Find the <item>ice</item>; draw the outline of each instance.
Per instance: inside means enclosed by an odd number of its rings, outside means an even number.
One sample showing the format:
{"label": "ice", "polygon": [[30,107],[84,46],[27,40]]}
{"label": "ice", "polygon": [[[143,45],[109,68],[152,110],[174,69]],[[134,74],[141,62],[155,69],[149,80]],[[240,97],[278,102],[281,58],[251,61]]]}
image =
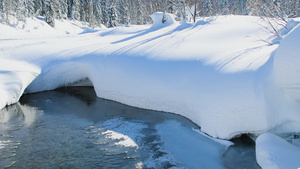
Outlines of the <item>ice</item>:
{"label": "ice", "polygon": [[183,162],[185,163],[187,168],[197,168],[200,166],[204,168],[213,168],[215,169],[224,168],[222,162],[222,156],[221,156],[225,149],[221,144],[212,141],[210,138],[204,137],[200,134],[193,134],[194,131],[188,128],[180,126],[183,125],[175,121],[169,121],[162,124],[157,125],[156,128],[161,138],[164,143],[163,148],[168,152],[176,159],[179,164]]}
{"label": "ice", "polygon": [[229,147],[234,145],[234,143],[230,141],[226,140],[218,139],[209,137],[208,135],[202,132],[200,131],[202,130],[197,129],[193,129],[194,131],[206,137],[211,139],[216,142],[225,146],[227,150],[228,147],[229,149]]}

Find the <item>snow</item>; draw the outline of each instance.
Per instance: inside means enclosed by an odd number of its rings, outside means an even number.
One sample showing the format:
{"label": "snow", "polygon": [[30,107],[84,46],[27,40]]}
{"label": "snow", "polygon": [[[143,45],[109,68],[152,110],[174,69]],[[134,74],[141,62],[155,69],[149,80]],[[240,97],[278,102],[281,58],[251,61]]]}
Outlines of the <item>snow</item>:
{"label": "snow", "polygon": [[[267,131],[278,132],[299,132],[299,102],[295,101],[296,97],[283,90],[282,80],[285,74],[291,74],[289,84],[298,84],[298,72],[296,65],[286,69],[278,63],[278,58],[284,60],[282,53],[286,52],[285,44],[292,43],[297,46],[299,32],[299,28],[295,28],[280,44],[271,44],[266,42],[273,42],[276,38],[272,33],[261,27],[262,21],[259,17],[243,16],[223,16],[199,19],[196,23],[176,23],[171,15],[167,15],[168,21],[164,24],[160,22],[163,13],[157,13],[151,16],[154,20],[154,25],[108,28],[92,30],[75,21],[56,21],[57,27],[54,29],[45,24],[41,18],[29,19],[23,28],[0,25],[0,70],[1,74],[0,93],[0,107],[17,102],[24,90],[28,93],[50,90],[60,87],[79,83],[83,80],[90,82],[94,86],[97,96],[137,107],[175,113],[187,117],[200,126],[202,131],[215,138],[228,139],[244,133],[250,133],[259,134]],[[288,51],[297,55],[299,48],[295,47]],[[298,93],[297,85],[291,93]],[[278,52],[273,53],[279,45]]]}
{"label": "snow", "polygon": [[273,134],[269,133],[266,133],[259,136],[256,141],[256,156],[258,164],[264,169],[295,169],[300,168],[300,148],[293,145],[287,142],[281,138]]}
{"label": "snow", "polygon": [[138,148],[138,145],[129,137],[125,135],[114,131],[108,130],[107,131],[102,133],[103,134],[105,134],[108,139],[117,140],[121,139],[123,140],[116,143],[115,144],[115,145],[119,145],[127,147],[134,147]]}
{"label": "snow", "polygon": [[13,60],[11,59],[4,59],[0,58],[1,67],[0,68],[0,108],[2,108],[6,105],[9,105],[18,102],[19,99],[23,93],[26,87],[37,77],[40,72],[40,69],[33,65],[31,65],[25,62]]}
{"label": "snow", "polygon": [[[74,20],[55,20],[55,28],[53,28],[46,23],[44,17],[36,17],[32,18],[27,18],[25,23],[20,21],[18,21],[15,23],[10,23],[13,25],[11,26],[1,24],[1,28],[0,35],[1,39],[9,38],[10,39],[19,39],[20,37],[25,38],[40,37],[38,38],[53,36],[60,36],[68,34],[69,35],[76,35],[81,33],[87,29],[88,28],[86,24],[86,23]],[[92,30],[98,30],[101,28],[95,28]]]}
{"label": "snow", "polygon": [[139,147],[137,143],[139,138],[144,136],[141,133],[142,130],[147,127],[146,125],[136,122],[137,123],[125,121],[121,118],[116,118],[104,122],[103,126],[107,129],[109,129],[104,132],[101,133],[104,134],[105,134],[107,138],[114,140],[120,140],[114,144],[126,147],[132,147],[138,149],[139,149]]}
{"label": "snow", "polygon": [[300,78],[299,80],[300,74],[299,68],[300,60],[299,50],[300,46],[299,42],[300,36],[300,25],[297,25],[288,35],[288,36],[281,41],[280,47],[276,51],[276,55],[274,61],[274,77],[276,82],[280,87],[284,88],[285,92],[291,97],[298,100],[300,99],[300,91],[298,90],[300,86]]}
{"label": "snow", "polygon": [[155,13],[150,16],[153,22],[152,27],[153,29],[158,28],[160,28],[174,24],[176,24],[176,22],[173,15],[168,13],[158,12]]}

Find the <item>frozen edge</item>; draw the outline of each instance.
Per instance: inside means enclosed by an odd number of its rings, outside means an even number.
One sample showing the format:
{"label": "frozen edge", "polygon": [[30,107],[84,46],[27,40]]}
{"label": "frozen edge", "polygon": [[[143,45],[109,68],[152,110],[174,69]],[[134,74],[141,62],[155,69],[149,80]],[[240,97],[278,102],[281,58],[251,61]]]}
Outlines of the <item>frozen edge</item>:
{"label": "frozen edge", "polygon": [[193,132],[194,131],[199,134],[208,138],[214,141],[215,142],[225,146],[226,148],[224,149],[227,149],[232,146],[234,145],[234,143],[228,140],[214,138],[206,134],[200,130],[198,129],[193,128]]}

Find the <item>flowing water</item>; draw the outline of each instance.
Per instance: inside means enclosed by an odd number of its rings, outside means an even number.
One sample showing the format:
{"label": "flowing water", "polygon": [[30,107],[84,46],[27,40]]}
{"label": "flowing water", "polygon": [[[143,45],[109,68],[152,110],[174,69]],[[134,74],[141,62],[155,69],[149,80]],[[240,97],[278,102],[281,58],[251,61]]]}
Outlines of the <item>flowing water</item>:
{"label": "flowing water", "polygon": [[136,108],[128,106],[108,100],[97,98],[93,89],[88,87],[72,87],[46,92],[23,95],[19,103],[6,107],[0,111],[0,168],[215,168],[259,168],[255,161],[254,142],[246,138],[234,139],[235,145],[229,148],[205,136],[198,133],[199,127],[187,119],[179,115]]}

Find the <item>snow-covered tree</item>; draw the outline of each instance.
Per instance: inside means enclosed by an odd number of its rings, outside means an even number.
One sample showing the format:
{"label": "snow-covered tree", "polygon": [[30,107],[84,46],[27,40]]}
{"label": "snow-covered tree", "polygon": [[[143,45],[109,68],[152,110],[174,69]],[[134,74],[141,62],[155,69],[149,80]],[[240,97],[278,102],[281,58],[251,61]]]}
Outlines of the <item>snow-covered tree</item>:
{"label": "snow-covered tree", "polygon": [[59,0],[51,0],[51,5],[53,12],[54,18],[59,19],[63,19],[62,16],[61,5]]}
{"label": "snow-covered tree", "polygon": [[61,14],[62,15],[58,18],[64,19],[67,19],[68,17],[68,0],[60,0],[59,2],[59,6]]}
{"label": "snow-covered tree", "polygon": [[85,9],[86,19],[85,19],[89,24],[91,26],[95,26],[95,19],[93,9],[94,9],[93,6],[93,1],[91,0],[87,0],[85,7]]}
{"label": "snow-covered tree", "polygon": [[16,8],[16,17],[18,21],[25,21],[27,15],[27,11],[26,9],[27,5],[27,1],[25,0],[19,0],[17,3],[16,1],[14,5]]}
{"label": "snow-covered tree", "polygon": [[256,15],[260,16],[263,15],[262,6],[261,0],[248,0],[247,3],[247,11],[249,12],[246,12],[250,15]]}
{"label": "snow-covered tree", "polygon": [[45,6],[44,4],[44,0],[34,0],[34,10],[35,8],[34,12],[35,14],[33,15],[44,15],[43,10]]}
{"label": "snow-covered tree", "polygon": [[26,7],[27,12],[26,12],[28,16],[26,17],[30,17],[35,16],[35,5],[34,0],[28,0],[27,5],[27,9]]}
{"label": "snow-covered tree", "polygon": [[107,1],[109,0],[101,0],[101,4],[102,18],[102,24],[107,25],[108,19],[107,20],[108,16],[107,18],[108,14],[108,5],[109,5]]}
{"label": "snow-covered tree", "polygon": [[144,24],[144,12],[145,10],[143,8],[143,2],[142,4],[141,0],[137,0],[136,3],[135,8],[136,6],[135,12],[136,10],[136,14],[135,16],[136,20],[136,24],[139,25]]}
{"label": "snow-covered tree", "polygon": [[8,11],[7,4],[7,0],[0,0],[0,23],[4,23],[8,24]]}
{"label": "snow-covered tree", "polygon": [[229,0],[222,0],[222,14],[226,15],[230,13],[229,6]]}
{"label": "snow-covered tree", "polygon": [[128,0],[119,0],[117,6],[117,10],[118,8],[117,12],[119,13],[117,13],[120,24],[121,23],[125,25],[130,25],[131,22],[130,21],[131,16],[130,13],[130,6],[131,8],[130,1]]}
{"label": "snow-covered tree", "polygon": [[171,9],[170,8],[172,9],[174,14],[176,14],[179,19],[180,17],[180,20],[185,22],[187,21],[187,17],[186,4],[185,0],[168,0],[169,7],[167,8]]}
{"label": "snow-covered tree", "polygon": [[53,6],[51,0],[45,0],[45,19],[48,24],[52,27],[56,26],[55,25],[54,15]]}
{"label": "snow-covered tree", "polygon": [[72,6],[71,10],[72,8],[71,14],[71,18],[76,20],[80,20],[80,0],[73,0],[72,2]]}
{"label": "snow-covered tree", "polygon": [[108,28],[112,27],[116,27],[118,25],[117,20],[117,15],[115,5],[115,1],[113,0],[110,3],[108,8],[107,9],[107,26]]}
{"label": "snow-covered tree", "polygon": [[93,7],[94,23],[95,25],[100,26],[102,22],[102,14],[101,5],[101,1],[99,0],[94,0],[93,3]]}

